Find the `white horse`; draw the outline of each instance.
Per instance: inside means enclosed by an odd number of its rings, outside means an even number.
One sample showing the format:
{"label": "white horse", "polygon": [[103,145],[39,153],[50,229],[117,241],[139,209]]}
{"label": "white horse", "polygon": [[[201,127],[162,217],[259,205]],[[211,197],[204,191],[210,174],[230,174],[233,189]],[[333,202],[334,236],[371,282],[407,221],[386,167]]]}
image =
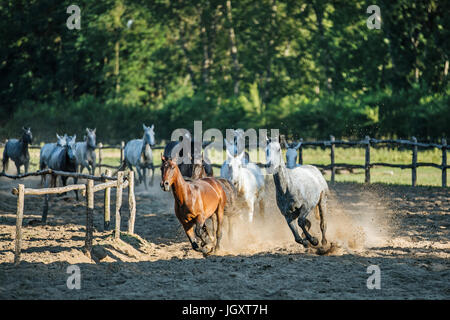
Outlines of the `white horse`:
{"label": "white horse", "polygon": [[227,159],[223,166],[225,165],[228,167],[226,171],[227,175],[221,175],[221,177],[229,180],[235,187],[237,189],[238,195],[244,198],[249,210],[248,219],[252,223],[256,204],[259,205],[260,212],[263,213],[264,209],[264,177],[259,167],[253,163],[244,164],[244,151],[240,155],[234,156],[227,148]]}
{"label": "white horse", "polygon": [[[309,241],[313,246],[318,246],[318,240],[307,232],[311,223],[306,219],[314,210],[318,210],[320,221],[320,227],[322,235],[322,246],[326,245],[327,241],[325,236],[327,211],[326,206],[328,191],[328,186],[322,174],[316,167],[309,165],[303,165],[290,169],[286,168],[281,151],[281,147],[278,141],[269,142],[266,148],[267,168],[270,174],[273,174],[276,191],[276,198],[277,204],[281,212],[284,216],[294,236],[296,242],[302,244],[306,247]],[[299,233],[295,221],[297,221],[307,239],[302,238]]]}

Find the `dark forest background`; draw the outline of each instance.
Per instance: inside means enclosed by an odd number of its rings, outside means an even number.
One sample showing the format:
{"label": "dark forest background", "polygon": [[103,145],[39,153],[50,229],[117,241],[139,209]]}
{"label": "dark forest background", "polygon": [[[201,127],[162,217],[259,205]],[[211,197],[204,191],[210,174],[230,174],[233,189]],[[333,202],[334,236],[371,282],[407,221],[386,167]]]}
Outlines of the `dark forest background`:
{"label": "dark forest background", "polygon": [[[193,128],[193,120],[203,120],[203,128],[278,128],[290,138],[326,138],[331,134],[343,138],[360,138],[365,136],[410,138],[413,134],[420,140],[433,140],[450,135],[450,106],[448,77],[450,44],[449,23],[450,1],[279,0],[175,1],[87,0],[66,1],[56,0],[0,0],[0,138],[16,137],[24,125],[31,126],[37,140],[54,140],[55,132],[82,135],[86,127],[96,127],[99,141],[115,142],[141,136],[142,123],[155,124],[156,140],[167,139],[175,128]],[[69,30],[66,25],[69,14],[65,11],[71,3],[81,7],[81,30]],[[381,8],[381,29],[370,29],[365,25],[368,18],[367,7],[374,3]]]}

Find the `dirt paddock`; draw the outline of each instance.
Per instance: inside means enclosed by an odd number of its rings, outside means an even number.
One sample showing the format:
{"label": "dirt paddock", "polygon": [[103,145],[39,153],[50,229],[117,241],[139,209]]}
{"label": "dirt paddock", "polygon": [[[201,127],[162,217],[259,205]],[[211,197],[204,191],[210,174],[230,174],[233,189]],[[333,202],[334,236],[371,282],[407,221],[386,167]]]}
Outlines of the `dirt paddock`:
{"label": "dirt paddock", "polygon": [[[450,299],[450,188],[443,188],[369,185],[338,183],[330,186],[332,192],[329,204],[328,234],[336,249],[323,257],[295,243],[289,229],[275,206],[274,195],[268,192],[265,219],[258,218],[250,227],[245,221],[235,225],[237,236],[232,240],[225,238],[223,250],[217,255],[206,258],[192,250],[182,229],[173,212],[173,194],[160,191],[158,176],[154,186],[146,192],[141,185],[136,188],[137,211],[135,230],[137,236],[122,235],[120,241],[114,241],[112,231],[103,231],[103,207],[102,193],[96,193],[94,225],[96,229],[94,243],[106,256],[101,262],[93,262],[80,250],[84,244],[86,214],[83,201],[75,202],[73,193],[65,197],[55,197],[51,200],[47,225],[28,225],[31,220],[40,219],[44,198],[26,196],[25,201],[22,261],[18,267],[13,265],[14,253],[16,197],[11,194],[11,189],[21,182],[30,187],[37,187],[39,179],[33,178],[17,181],[0,178],[0,299]],[[368,290],[367,285],[367,267],[371,265],[378,265],[381,271],[381,289]],[[66,283],[68,277],[67,268],[72,264],[79,266],[81,273],[81,289],[69,290]],[[121,229],[126,231],[128,214],[125,200]],[[112,227],[114,223],[114,197],[112,204]],[[313,231],[318,232],[317,221],[313,221]]]}

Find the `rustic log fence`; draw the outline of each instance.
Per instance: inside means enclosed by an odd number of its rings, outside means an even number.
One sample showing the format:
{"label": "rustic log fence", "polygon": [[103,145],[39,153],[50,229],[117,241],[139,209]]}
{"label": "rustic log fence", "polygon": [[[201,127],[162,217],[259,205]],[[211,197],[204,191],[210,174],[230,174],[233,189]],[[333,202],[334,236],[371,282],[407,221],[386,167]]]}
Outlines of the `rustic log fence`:
{"label": "rustic log fence", "polygon": [[[104,230],[109,230],[110,226],[110,206],[111,202],[110,195],[111,188],[116,188],[115,225],[114,235],[116,239],[120,239],[120,229],[122,205],[122,194],[124,189],[128,188],[129,217],[128,224],[128,234],[134,234],[134,225],[136,217],[136,202],[134,192],[134,172],[130,170],[125,178],[123,171],[119,171],[116,177],[112,177],[110,170],[106,170],[106,174],[99,176],[94,176],[67,172],[53,171],[49,169],[38,172],[20,175],[20,177],[42,175],[56,175],[88,179],[86,184],[69,185],[64,187],[48,188],[37,189],[27,188],[22,184],[19,184],[17,188],[12,188],[12,194],[17,196],[16,232],[15,245],[15,254],[14,263],[19,265],[22,245],[22,227],[24,208],[25,195],[44,195],[44,205],[41,222],[46,223],[48,208],[48,195],[65,193],[74,190],[80,190],[86,197],[86,232],[84,250],[91,257],[93,239],[94,196],[95,192],[104,191]],[[95,186],[94,182],[102,182]],[[10,178],[18,178],[18,176],[14,177],[10,176]]]}
{"label": "rustic log fence", "polygon": [[[418,142],[416,138],[412,136],[411,140],[397,139],[398,140],[390,139],[379,140],[366,136],[364,140],[355,141],[336,140],[334,136],[330,135],[330,140],[320,141],[304,141],[300,139],[302,143],[298,150],[298,163],[303,165],[303,157],[304,147],[317,147],[330,148],[330,164],[326,165],[316,164],[312,164],[322,169],[331,171],[331,182],[335,182],[336,170],[345,169],[353,170],[354,169],[363,169],[365,173],[365,183],[370,183],[371,178],[370,171],[371,168],[384,166],[388,167],[404,169],[411,169],[412,175],[411,182],[412,186],[416,186],[417,182],[417,167],[433,167],[442,171],[442,186],[447,187],[447,170],[450,166],[447,163],[447,151],[449,147],[445,138],[441,139],[441,144]],[[372,148],[376,148],[383,145],[394,146],[401,148],[411,149],[412,153],[411,164],[394,164],[379,162],[370,163],[371,151]],[[101,174],[102,168],[119,169],[123,163],[125,143],[123,140],[120,145],[108,145],[98,144],[98,161],[97,166]],[[365,148],[365,163],[360,165],[344,163],[336,163],[335,158],[335,147],[361,147]],[[442,150],[442,159],[441,164],[426,162],[417,162],[418,148],[436,148]],[[120,160],[119,165],[114,166],[103,163],[103,155],[102,150],[109,149],[120,149]],[[153,150],[164,149],[163,145],[151,147]],[[33,144],[30,148],[38,149],[41,147]],[[220,168],[222,164],[212,164],[213,167]],[[0,176],[10,177],[6,174],[0,174]],[[258,163],[259,167],[265,164]],[[0,144],[0,148],[5,145]]]}
{"label": "rustic log fence", "polygon": [[[383,166],[404,169],[411,169],[412,175],[412,186],[416,186],[417,182],[417,167],[433,167],[442,170],[442,187],[447,187],[447,170],[450,166],[447,163],[447,154],[448,146],[445,138],[441,139],[442,144],[428,143],[421,143],[414,137],[410,140],[379,140],[366,136],[364,140],[358,141],[352,141],[336,140],[334,136],[330,136],[330,140],[322,141],[315,141],[305,142],[301,139],[302,143],[298,150],[298,164],[303,165],[303,157],[304,147],[307,146],[330,148],[330,164],[326,165],[316,164],[311,164],[325,170],[331,170],[331,182],[335,182],[335,175],[336,169],[364,169],[365,173],[365,183],[370,183],[371,178],[370,173],[370,169],[374,167],[379,167]],[[411,164],[394,164],[379,162],[370,162],[371,148],[381,145],[396,145],[405,146],[412,149]],[[364,164],[359,165],[343,163],[336,163],[335,158],[335,146],[359,146],[365,148],[365,160]],[[426,162],[418,162],[417,158],[418,152],[418,148],[436,148],[442,150],[442,159],[441,164]]]}

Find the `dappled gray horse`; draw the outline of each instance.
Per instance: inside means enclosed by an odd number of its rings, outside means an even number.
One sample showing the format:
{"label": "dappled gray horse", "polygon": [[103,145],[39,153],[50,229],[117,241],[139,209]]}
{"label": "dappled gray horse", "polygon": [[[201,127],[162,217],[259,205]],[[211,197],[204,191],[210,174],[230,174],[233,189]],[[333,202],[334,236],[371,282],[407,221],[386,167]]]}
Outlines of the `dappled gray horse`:
{"label": "dappled gray horse", "polygon": [[[40,157],[39,166],[40,170],[43,170],[48,167],[48,163],[53,152],[56,148],[57,146],[62,147],[66,144],[67,134],[66,134],[62,137],[57,134],[56,135],[57,139],[57,143],[48,143],[43,146],[40,150]],[[43,185],[44,184],[46,175],[42,175],[41,178],[41,185]]]}
{"label": "dappled gray horse", "polygon": [[290,169],[294,168],[298,166],[297,161],[298,152],[297,151],[301,145],[301,142],[297,142],[299,143],[292,143],[288,145],[287,144],[286,159],[286,167]]}
{"label": "dappled gray horse", "polygon": [[86,167],[91,175],[95,175],[96,161],[96,155],[95,151],[96,147],[96,129],[91,130],[88,128],[86,128],[86,132],[85,141],[81,142],[77,142],[75,145],[75,153],[77,165],[77,172],[81,173]]}
{"label": "dappled gray horse", "polygon": [[31,128],[27,128],[23,127],[22,130],[23,131],[22,136],[19,140],[15,139],[11,139],[6,143],[3,154],[3,158],[2,162],[3,164],[3,168],[2,172],[4,173],[8,166],[8,160],[11,159],[15,164],[17,172],[20,176],[20,166],[24,165],[25,173],[29,172],[28,171],[30,157],[29,154],[28,145],[32,143],[32,135]]}
{"label": "dappled gray horse", "polygon": [[[76,134],[72,137],[67,137],[66,142],[62,147],[57,145],[52,153],[48,162],[48,167],[53,170],[59,171],[72,172],[76,172],[76,165],[75,148]],[[51,185],[52,187],[56,187],[56,176],[52,176]],[[66,186],[68,177],[61,176],[63,186]],[[74,177],[74,184],[76,184],[78,179]],[[75,191],[76,195],[76,199],[78,200],[78,193],[79,192]]]}
{"label": "dappled gray horse", "polygon": [[[326,204],[328,192],[328,186],[322,174],[316,167],[309,165],[304,165],[291,169],[286,168],[282,156],[281,147],[278,141],[272,141],[266,146],[267,167],[268,173],[273,174],[276,191],[276,196],[277,204],[281,212],[284,216],[294,236],[296,241],[306,247],[309,241],[313,246],[318,246],[318,240],[309,234],[308,231],[310,224],[306,219],[313,211],[318,209],[320,220],[320,227],[322,235],[322,244],[324,247],[327,243],[325,234],[326,230],[327,209]],[[296,220],[307,239],[300,237],[296,224]]]}
{"label": "dappled gray horse", "polygon": [[143,123],[144,134],[142,139],[135,139],[128,142],[125,147],[124,152],[124,162],[132,171],[135,165],[139,178],[139,182],[144,182],[145,189],[147,189],[146,176],[148,167],[152,169],[152,174],[151,185],[153,185],[154,173],[154,168],[152,151],[151,146],[155,145],[154,130],[154,125],[148,127]]}

